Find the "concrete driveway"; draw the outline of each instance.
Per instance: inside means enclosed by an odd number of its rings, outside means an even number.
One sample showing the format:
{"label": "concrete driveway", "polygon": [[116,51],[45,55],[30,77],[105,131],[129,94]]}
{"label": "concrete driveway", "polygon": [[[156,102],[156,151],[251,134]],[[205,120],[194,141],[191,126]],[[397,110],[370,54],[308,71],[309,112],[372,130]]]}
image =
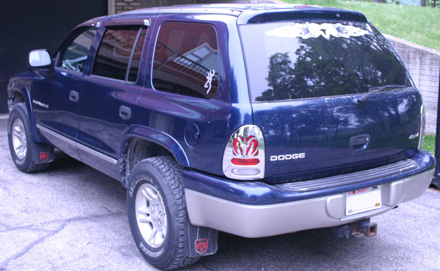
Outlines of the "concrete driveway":
{"label": "concrete driveway", "polygon": [[[132,239],[128,223],[125,202],[125,189],[116,181],[72,159],[61,153],[57,153],[57,159],[48,171],[31,175],[22,173],[16,169],[10,157],[7,143],[6,130],[7,121],[3,119],[0,124],[0,270],[155,270],[140,256]],[[329,236],[327,230],[314,230],[269,238],[255,239],[246,239],[226,234],[220,234],[219,251],[216,255],[203,258],[196,264],[183,270],[366,270],[440,270],[440,192],[430,189],[420,198],[372,220],[378,224],[378,236],[371,238],[340,240]]]}

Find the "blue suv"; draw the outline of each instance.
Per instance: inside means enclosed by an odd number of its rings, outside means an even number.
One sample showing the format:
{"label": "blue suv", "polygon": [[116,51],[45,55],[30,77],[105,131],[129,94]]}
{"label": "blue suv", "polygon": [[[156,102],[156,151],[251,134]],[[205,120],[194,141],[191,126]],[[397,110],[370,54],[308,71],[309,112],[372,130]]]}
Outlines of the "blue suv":
{"label": "blue suv", "polygon": [[217,252],[218,230],[252,239],[317,228],[330,228],[337,237],[375,236],[377,227],[369,218],[393,209],[399,204],[421,196],[429,185],[434,172],[435,158],[423,149],[425,114],[421,96],[400,59],[390,44],[361,13],[314,6],[288,5],[244,5],[222,4],[145,9],[90,20],[76,27],[52,56],[46,49],[29,52],[29,70],[11,78],[8,86],[9,110],[8,136],[12,159],[21,171],[34,172],[46,169],[53,160],[56,148],[120,181],[127,190],[127,204],[130,227],[137,246],[148,262],[161,269],[174,269],[193,263],[201,256]]}

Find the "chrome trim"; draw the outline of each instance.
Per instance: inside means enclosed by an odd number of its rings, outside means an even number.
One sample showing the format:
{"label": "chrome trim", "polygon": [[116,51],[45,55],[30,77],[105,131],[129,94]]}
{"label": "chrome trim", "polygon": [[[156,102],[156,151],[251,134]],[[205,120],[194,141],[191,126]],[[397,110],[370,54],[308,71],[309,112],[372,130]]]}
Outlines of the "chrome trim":
{"label": "chrome trim", "polygon": [[68,144],[76,147],[76,142],[70,139],[55,132],[39,124],[36,125],[36,126],[42,133],[46,133],[62,141],[63,141]]}
{"label": "chrome trim", "polygon": [[249,205],[226,200],[208,195],[189,189],[185,189],[186,204],[191,224],[214,229],[243,237],[252,238],[266,237],[304,230],[337,226],[342,225],[381,214],[391,210],[397,205],[414,199],[422,195],[430,185],[434,170],[433,169],[386,184],[381,185],[382,208],[347,216],[345,214],[345,202],[346,192],[322,197],[277,204],[261,205]]}
{"label": "chrome trim", "polygon": [[418,150],[421,150],[423,146],[424,142],[424,138],[426,122],[426,111],[424,105],[421,105],[421,111],[420,122],[419,137],[418,146]]}
{"label": "chrome trim", "polygon": [[[234,131],[230,137],[224,150],[222,165],[223,172],[226,177],[237,180],[254,180],[263,179],[265,174],[265,145],[263,133],[259,127],[254,125],[244,125]],[[248,166],[234,165],[231,160],[235,158],[244,159],[251,158],[256,158],[260,162],[256,165],[250,165]],[[249,151],[248,148],[252,148],[252,144],[246,141],[247,139],[253,137],[258,143],[257,148]],[[237,154],[234,150],[234,143],[237,139],[240,145]],[[246,171],[246,174],[240,172]]]}
{"label": "chrome trim", "polygon": [[50,135],[62,141],[79,149],[89,154],[107,162],[111,164],[115,165],[119,162],[117,160],[111,157],[94,150],[82,144],[76,142],[45,127],[39,124],[36,124],[37,128],[44,134],[45,133]]}
{"label": "chrome trim", "polygon": [[76,147],[81,150],[89,154],[114,165],[115,165],[119,162],[117,160],[111,157],[96,151],[83,145],[79,143],[76,143]]}

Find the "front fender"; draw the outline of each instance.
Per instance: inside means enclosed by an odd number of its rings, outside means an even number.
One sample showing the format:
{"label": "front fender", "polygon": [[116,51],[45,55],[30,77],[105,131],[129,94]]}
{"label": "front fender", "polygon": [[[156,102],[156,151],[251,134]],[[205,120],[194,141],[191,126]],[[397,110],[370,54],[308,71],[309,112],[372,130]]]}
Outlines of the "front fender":
{"label": "front fender", "polygon": [[174,157],[179,164],[184,167],[191,167],[187,156],[181,145],[174,138],[167,134],[161,131],[148,127],[138,125],[134,125],[124,134],[123,138],[126,143],[130,138],[137,137],[156,144],[161,146],[169,151]]}
{"label": "front fender", "polygon": [[31,103],[30,86],[31,82],[22,82],[18,80],[11,80],[8,85],[8,100],[12,100],[15,96],[16,98],[16,93],[19,93],[23,98],[25,104],[28,111],[29,122],[32,132],[32,136],[34,141],[40,143],[44,143],[39,134],[36,128],[36,125],[33,112],[32,101]]}

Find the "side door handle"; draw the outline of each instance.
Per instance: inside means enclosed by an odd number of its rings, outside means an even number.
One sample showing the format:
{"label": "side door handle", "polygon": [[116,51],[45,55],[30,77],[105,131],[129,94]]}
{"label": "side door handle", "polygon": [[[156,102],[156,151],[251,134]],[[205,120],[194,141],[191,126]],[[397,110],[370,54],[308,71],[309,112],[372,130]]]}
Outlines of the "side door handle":
{"label": "side door handle", "polygon": [[119,116],[124,120],[129,120],[131,117],[132,112],[130,108],[125,106],[120,106],[119,111]]}
{"label": "side door handle", "polygon": [[79,100],[79,93],[76,91],[72,90],[71,92],[70,90],[69,96],[69,100],[73,102],[78,102]]}

